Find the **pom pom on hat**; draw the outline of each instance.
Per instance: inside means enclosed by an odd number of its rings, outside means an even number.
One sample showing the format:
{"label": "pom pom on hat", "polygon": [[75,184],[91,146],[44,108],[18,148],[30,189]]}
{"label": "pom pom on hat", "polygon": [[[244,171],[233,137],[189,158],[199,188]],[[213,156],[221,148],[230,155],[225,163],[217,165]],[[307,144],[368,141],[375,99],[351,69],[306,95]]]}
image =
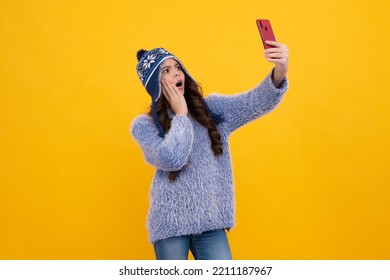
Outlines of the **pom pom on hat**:
{"label": "pom pom on hat", "polygon": [[147,51],[143,49],[139,49],[141,50],[138,50],[137,55],[137,60],[140,61],[142,57]]}

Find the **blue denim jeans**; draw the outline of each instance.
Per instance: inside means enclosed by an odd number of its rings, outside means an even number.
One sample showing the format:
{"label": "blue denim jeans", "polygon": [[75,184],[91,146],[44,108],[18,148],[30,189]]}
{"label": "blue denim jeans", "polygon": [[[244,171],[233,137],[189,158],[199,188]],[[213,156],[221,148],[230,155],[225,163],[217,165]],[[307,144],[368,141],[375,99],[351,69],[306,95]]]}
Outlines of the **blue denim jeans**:
{"label": "blue denim jeans", "polygon": [[205,232],[201,234],[174,237],[154,242],[154,249],[157,260],[187,260],[189,251],[190,251],[196,260],[231,260],[232,258],[229,243],[225,232],[222,228],[221,230],[214,230]]}

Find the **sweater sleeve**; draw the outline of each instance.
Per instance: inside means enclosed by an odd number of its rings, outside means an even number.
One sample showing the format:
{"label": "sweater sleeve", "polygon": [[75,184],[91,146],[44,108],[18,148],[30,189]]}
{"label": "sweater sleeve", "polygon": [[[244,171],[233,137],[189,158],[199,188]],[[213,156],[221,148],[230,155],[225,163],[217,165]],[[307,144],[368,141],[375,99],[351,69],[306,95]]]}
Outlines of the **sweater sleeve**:
{"label": "sweater sleeve", "polygon": [[194,134],[192,124],[187,116],[174,116],[172,120],[170,129],[162,139],[158,134],[159,132],[152,119],[146,115],[142,115],[134,120],[131,127],[131,133],[142,149],[146,161],[158,169],[165,171],[172,171],[179,170],[186,165],[192,149]]}
{"label": "sweater sleeve", "polygon": [[246,92],[233,95],[224,95],[216,94],[210,95],[207,99],[208,105],[212,111],[222,117],[224,123],[230,133],[247,123],[258,118],[263,115],[274,109],[281,100],[288,87],[288,82],[285,77],[278,89],[272,84],[272,71],[258,86]]}

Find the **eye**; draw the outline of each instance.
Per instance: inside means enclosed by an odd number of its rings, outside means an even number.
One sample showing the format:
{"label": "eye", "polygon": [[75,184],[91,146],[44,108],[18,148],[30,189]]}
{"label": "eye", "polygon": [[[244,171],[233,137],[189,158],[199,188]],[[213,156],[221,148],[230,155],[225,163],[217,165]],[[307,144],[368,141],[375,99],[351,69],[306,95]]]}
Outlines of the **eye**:
{"label": "eye", "polygon": [[169,70],[170,69],[166,68],[162,70],[162,73],[166,74],[167,72],[168,74]]}
{"label": "eye", "polygon": [[177,65],[176,68],[177,70],[181,71],[182,69],[180,65]]}

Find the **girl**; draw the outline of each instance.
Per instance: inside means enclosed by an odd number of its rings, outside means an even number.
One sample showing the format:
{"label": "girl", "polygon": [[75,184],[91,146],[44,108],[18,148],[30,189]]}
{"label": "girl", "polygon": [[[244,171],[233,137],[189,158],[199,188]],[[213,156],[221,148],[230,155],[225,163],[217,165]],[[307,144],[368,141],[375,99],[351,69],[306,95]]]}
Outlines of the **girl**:
{"label": "girl", "polygon": [[213,95],[203,98],[200,87],[184,67],[179,59],[164,49],[158,48],[149,51],[141,50],[137,53],[137,71],[140,79],[152,99],[150,112],[136,118],[132,124],[131,133],[142,148],[146,161],[157,169],[151,186],[150,205],[147,222],[150,242],[154,245],[156,259],[187,259],[190,250],[195,259],[203,260],[210,259],[215,260],[232,259],[226,232],[234,226],[234,197],[232,173],[228,141],[229,135],[238,128],[247,123],[258,118],[276,107],[287,89],[288,51],[286,46],[278,42],[266,41],[274,47],[264,51],[265,60],[276,65],[271,72],[260,84],[250,91],[234,95]]}

